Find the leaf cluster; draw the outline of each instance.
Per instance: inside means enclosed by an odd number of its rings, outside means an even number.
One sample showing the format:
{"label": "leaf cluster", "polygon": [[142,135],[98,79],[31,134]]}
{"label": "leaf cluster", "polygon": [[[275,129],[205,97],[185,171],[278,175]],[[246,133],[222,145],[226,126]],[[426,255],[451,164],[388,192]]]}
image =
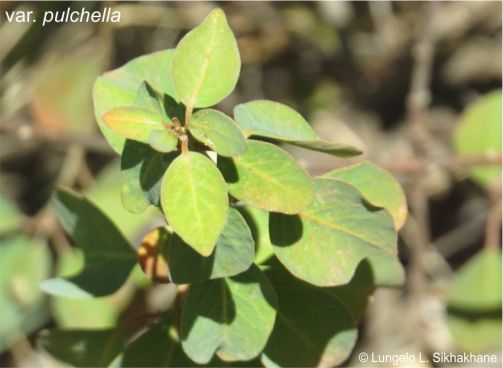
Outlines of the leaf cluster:
{"label": "leaf cluster", "polygon": [[[122,352],[122,366],[135,366],[212,364],[259,359],[266,366],[304,366],[340,364],[347,358],[357,339],[356,325],[375,286],[393,286],[403,282],[403,270],[397,258],[397,231],[404,223],[407,211],[404,195],[398,183],[389,173],[370,163],[364,162],[313,178],[284,150],[273,143],[290,144],[339,156],[353,156],[362,152],[344,143],[323,141],[300,114],[287,105],[265,100],[252,101],[236,106],[232,117],[212,108],[232,92],[238,80],[241,64],[237,42],[221,10],[213,10],[204,21],[181,40],[175,50],[167,50],[140,57],[98,78],[94,87],[94,102],[97,121],[106,139],[121,158],[123,206],[132,213],[140,213],[153,204],[165,215],[166,225],[148,231],[139,245],[131,246],[112,221],[88,200],[66,190],[57,191],[53,199],[54,207],[65,229],[84,253],[85,266],[78,275],[44,281],[42,288],[49,293],[85,299],[113,294],[122,286],[137,262],[153,281],[188,284],[180,314],[174,311],[126,347],[118,329],[97,332],[53,330],[41,339],[43,347],[58,357],[75,365],[107,365]],[[90,348],[86,355],[61,350],[61,341],[68,340]],[[99,355],[93,350],[106,342],[114,350]]]}

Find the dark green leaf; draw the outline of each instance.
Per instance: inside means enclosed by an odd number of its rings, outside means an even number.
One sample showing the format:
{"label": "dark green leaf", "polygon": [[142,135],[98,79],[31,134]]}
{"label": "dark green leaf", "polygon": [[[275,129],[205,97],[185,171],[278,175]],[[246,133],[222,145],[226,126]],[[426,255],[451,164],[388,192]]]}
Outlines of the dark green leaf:
{"label": "dark green leaf", "polygon": [[178,284],[191,283],[211,279],[229,276],[233,276],[247,270],[253,262],[254,254],[254,242],[247,224],[238,211],[230,208],[227,223],[217,241],[213,253],[208,257],[203,257],[187,245],[175,234],[165,249],[165,257],[167,258],[172,281]]}
{"label": "dark green leaf", "polygon": [[177,46],[173,60],[172,73],[178,95],[185,105],[191,107],[206,107],[216,104],[229,95],[234,88],[239,76],[241,62],[236,40],[226,20],[224,12],[219,9],[214,9],[201,24],[184,36]]}
{"label": "dark green leaf", "polygon": [[275,326],[262,356],[262,361],[266,367],[315,367],[319,366],[330,367],[339,365],[346,360],[356,343],[357,333],[356,322],[361,316],[373,289],[372,272],[368,263],[364,262],[359,265],[353,278],[349,284],[340,287],[322,288],[315,287],[292,277],[283,267],[273,266],[265,272],[278,294],[279,306]]}
{"label": "dark green leaf", "polygon": [[83,251],[85,259],[85,266],[81,273],[72,277],[64,278],[56,278],[45,281],[41,284],[42,289],[51,294],[81,298],[87,298],[112,294],[122,286],[136,262],[136,255],[127,241],[112,222],[90,202],[68,190],[58,190],[53,197],[52,202],[58,216],[65,230],[72,238],[78,247]]}
{"label": "dark green leaf", "polygon": [[101,130],[107,140],[115,151],[120,154],[123,150],[125,138],[113,131],[104,124],[102,117],[106,112],[114,108],[123,106],[134,105],[137,95],[139,86],[146,80],[155,90],[166,94],[176,100],[178,100],[171,77],[171,66],[174,50],[165,50],[136,58],[119,68],[112,71],[108,72],[97,78],[93,90],[93,96],[95,113],[96,119]]}
{"label": "dark green leaf", "polygon": [[234,110],[234,118],[247,136],[258,136],[275,139],[309,149],[323,152],[339,156],[352,156],[360,154],[360,150],[354,147],[340,143],[326,141],[322,140],[303,117],[297,112],[288,106],[280,103],[266,100],[256,100],[243,104],[237,105]]}
{"label": "dark green leaf", "polygon": [[297,213],[304,209],[312,201],[313,193],[311,178],[285,151],[272,144],[258,141],[250,140],[246,151],[241,155],[231,158],[218,158],[218,165],[223,174],[228,186],[230,194],[246,203],[266,210],[287,213]]}
{"label": "dark green leaf", "polygon": [[181,238],[203,256],[208,256],[212,253],[216,243],[227,221],[229,207],[227,190],[222,176],[212,161],[204,155],[194,152],[188,152],[177,157],[169,167],[163,179],[161,186],[161,200],[162,208],[169,223]]}
{"label": "dark green leaf", "polygon": [[122,187],[122,203],[127,210],[133,213],[141,213],[151,204],[158,207],[160,204],[160,193],[161,181],[163,176],[171,162],[176,158],[177,153],[165,154],[155,151],[147,145],[139,142],[128,140],[125,144],[121,159]]}
{"label": "dark green leaf", "polygon": [[183,351],[178,338],[177,332],[174,327],[170,325],[169,319],[166,319],[153,326],[126,347],[122,360],[121,367],[190,367],[195,365],[189,360]]}
{"label": "dark green leaf", "polygon": [[387,171],[369,162],[364,162],[332,171],[323,175],[323,177],[334,178],[349,184],[356,188],[365,198],[367,201],[373,205],[387,209],[393,218],[396,229],[400,229],[403,225],[407,217],[407,205],[405,195],[400,185],[394,177]]}
{"label": "dark green leaf", "polygon": [[257,356],[263,349],[272,330],[276,314],[277,298],[273,288],[268,280],[256,266],[252,266],[248,271],[235,277],[212,280],[192,285],[189,289],[183,307],[181,325],[182,346],[186,354],[197,363],[203,364],[210,361],[215,352],[223,361],[249,360]]}
{"label": "dark green leaf", "polygon": [[319,178],[314,180],[315,191],[314,202],[298,215],[271,214],[269,226],[270,236],[276,256],[295,276],[318,286],[334,286],[347,283],[353,275],[357,266],[363,259],[368,258],[372,266],[376,283],[380,285],[394,285],[403,283],[403,270],[397,258],[397,237],[392,218],[386,210],[375,208],[368,204],[354,188],[349,185],[334,179]]}
{"label": "dark green leaf", "polygon": [[44,331],[40,335],[38,341],[41,347],[57,359],[77,367],[107,367],[120,353],[125,345],[125,339],[116,329],[98,330],[61,330],[53,329]]}
{"label": "dark green leaf", "polygon": [[265,262],[274,255],[274,252],[271,245],[269,235],[269,212],[253,207],[240,205],[237,208],[245,219],[252,233],[253,239],[255,241],[256,249],[255,254],[256,252],[254,263],[259,265]]}
{"label": "dark green leaf", "polygon": [[224,114],[216,110],[210,109],[205,109],[197,112],[191,117],[189,129],[192,135],[199,141],[203,143],[220,155],[230,157],[238,155],[242,153],[246,150],[246,140],[237,124],[230,118]]}

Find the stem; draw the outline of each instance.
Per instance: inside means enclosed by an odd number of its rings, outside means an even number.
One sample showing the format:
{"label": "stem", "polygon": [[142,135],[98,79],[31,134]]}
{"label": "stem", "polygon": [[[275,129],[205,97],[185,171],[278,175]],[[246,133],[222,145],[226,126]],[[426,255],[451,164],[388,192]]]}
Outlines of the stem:
{"label": "stem", "polygon": [[498,184],[491,192],[491,199],[492,207],[487,219],[485,237],[485,245],[484,245],[486,249],[498,249],[500,242],[500,229],[502,217],[501,192]]}
{"label": "stem", "polygon": [[188,136],[185,134],[180,137],[181,147],[182,154],[186,154],[189,152],[188,143]]}
{"label": "stem", "polygon": [[193,109],[193,107],[192,106],[188,106],[186,107],[185,116],[185,126],[187,130],[189,127],[189,123],[192,115]]}

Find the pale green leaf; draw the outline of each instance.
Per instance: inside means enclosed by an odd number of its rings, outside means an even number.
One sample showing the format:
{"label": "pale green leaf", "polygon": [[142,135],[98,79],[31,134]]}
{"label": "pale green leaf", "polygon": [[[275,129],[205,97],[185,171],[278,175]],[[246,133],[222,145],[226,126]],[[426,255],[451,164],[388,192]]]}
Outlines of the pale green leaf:
{"label": "pale green leaf", "polygon": [[392,218],[386,210],[375,208],[368,204],[354,188],[349,185],[334,179],[319,178],[314,180],[315,193],[314,200],[307,208],[297,215],[271,214],[269,226],[270,236],[276,256],[296,277],[318,286],[333,286],[345,284],[351,279],[358,265],[363,259],[369,258],[377,285],[397,285],[403,282],[403,270],[397,258],[397,237]]}
{"label": "pale green leaf", "polygon": [[[502,150],[502,97],[501,90],[497,90],[483,96],[477,101],[466,108],[458,124],[454,133],[454,142],[455,150],[458,155],[465,155],[469,156],[478,155],[493,155],[500,158]],[[479,183],[487,187],[497,183],[501,178],[501,164],[472,166],[468,170],[470,177]]]}
{"label": "pale green leaf", "polygon": [[21,213],[14,203],[11,202],[7,197],[0,193],[0,219],[2,219],[0,226],[0,232],[4,232],[3,233],[17,229],[21,226],[22,219],[22,215]]}
{"label": "pale green leaf", "polygon": [[103,115],[103,122],[112,130],[116,133],[125,138],[145,143],[149,143],[149,137],[151,132],[155,130],[160,130],[164,128],[163,122],[161,116],[155,111],[139,107],[132,106],[116,107]]}
{"label": "pale green leaf", "polygon": [[311,203],[313,196],[313,191],[311,179],[307,172],[303,169],[283,150],[272,144],[264,142],[249,140],[247,150],[241,155],[231,158],[219,157],[218,165],[223,174],[228,186],[231,195],[253,206],[272,211],[287,213],[298,213]]}
{"label": "pale green leaf", "polygon": [[229,206],[227,192],[224,179],[212,161],[204,155],[194,152],[188,152],[177,157],[169,167],[163,179],[161,186],[161,205],[169,224],[181,238],[203,256],[209,256],[212,252],[219,237],[227,221]]}
{"label": "pale green leaf", "polygon": [[127,241],[111,221],[98,209],[92,203],[68,190],[58,190],[53,197],[52,202],[59,219],[65,230],[72,238],[78,247],[83,251],[85,258],[85,267],[79,274],[66,278],[56,278],[44,281],[40,286],[45,291],[52,294],[80,298],[88,298],[112,294],[122,286],[136,262],[136,255]]}
{"label": "pale green leaf", "polygon": [[365,198],[367,201],[373,205],[387,209],[393,218],[396,229],[400,229],[403,225],[407,217],[407,205],[404,192],[397,180],[387,171],[369,162],[364,162],[332,171],[323,175],[323,177],[334,178],[349,184],[356,188]]}
{"label": "pale green leaf", "polygon": [[133,105],[137,107],[145,108],[145,109],[157,112],[162,119],[168,124],[171,124],[171,117],[167,115],[165,110],[163,107],[164,102],[162,94],[154,89],[148,82],[144,81],[140,85],[137,92],[135,100]]}
{"label": "pale green leaf", "polygon": [[286,105],[280,103],[267,100],[256,100],[243,104],[237,105],[234,110],[234,118],[247,136],[259,136],[279,140],[302,147],[335,155],[342,156],[352,156],[362,153],[359,149],[340,143],[322,140],[303,117],[293,109]]}
{"label": "pale green leaf", "polygon": [[151,147],[155,150],[159,152],[166,153],[173,151],[177,149],[178,142],[178,138],[172,133],[166,129],[157,129],[149,132],[148,141]]}
{"label": "pale green leaf", "polygon": [[108,72],[97,78],[93,90],[93,96],[95,116],[101,131],[114,150],[119,154],[122,152],[125,141],[124,137],[114,132],[103,123],[102,116],[108,111],[117,107],[134,105],[137,97],[139,86],[146,80],[155,90],[172,97],[174,100],[178,100],[171,77],[171,66],[174,50],[165,50],[146,55],[136,58],[119,68]]}
{"label": "pale green leaf", "polygon": [[481,353],[501,349],[502,341],[502,328],[501,309],[498,313],[492,316],[463,316],[450,313],[447,317],[447,324],[458,350],[474,353]]}
{"label": "pale green leaf", "polygon": [[239,127],[233,120],[224,114],[216,110],[210,109],[204,109],[195,113],[190,120],[189,131],[196,139],[204,144],[220,155],[229,157],[238,155],[242,153],[246,150],[246,140]]}
{"label": "pale green leaf", "polygon": [[187,293],[182,312],[181,325],[182,346],[185,352],[191,359],[200,364],[208,363],[215,352],[222,361],[250,360],[258,355],[263,349],[272,330],[276,314],[277,298],[273,288],[267,278],[256,266],[252,266],[248,271],[234,277],[212,280],[192,285]]}
{"label": "pale green leaf", "polygon": [[448,298],[448,305],[459,309],[481,311],[492,310],[501,308],[502,298],[502,259],[500,249],[483,249],[466,263],[462,267],[457,273],[449,289]]}
{"label": "pale green leaf", "polygon": [[149,205],[160,206],[160,196],[161,180],[169,165],[177,156],[175,153],[165,154],[155,151],[148,146],[142,143],[128,140],[125,145],[121,157],[122,188],[121,193],[122,203],[127,210],[133,213],[142,213]]}
{"label": "pale green leaf", "polygon": [[372,272],[367,262],[360,264],[352,280],[345,286],[326,288],[318,288],[294,278],[283,268],[275,265],[268,269],[266,273],[278,295],[279,306],[275,326],[262,355],[262,361],[266,367],[298,367],[337,366],[347,359],[356,342],[357,334],[357,328],[356,323],[361,316],[370,296],[373,290]]}
{"label": "pale green leaf", "polygon": [[96,330],[64,330],[52,329],[43,331],[38,338],[38,342],[43,349],[59,360],[70,364],[76,367],[107,367],[120,353],[125,345],[125,337],[117,330],[112,329]]}
{"label": "pale green leaf", "polygon": [[179,43],[175,51],[172,67],[172,74],[178,95],[183,103],[189,107],[208,107],[221,101],[233,91],[239,76],[241,62],[237,42],[227,22],[224,12],[220,8],[211,12],[201,24],[185,35]]}

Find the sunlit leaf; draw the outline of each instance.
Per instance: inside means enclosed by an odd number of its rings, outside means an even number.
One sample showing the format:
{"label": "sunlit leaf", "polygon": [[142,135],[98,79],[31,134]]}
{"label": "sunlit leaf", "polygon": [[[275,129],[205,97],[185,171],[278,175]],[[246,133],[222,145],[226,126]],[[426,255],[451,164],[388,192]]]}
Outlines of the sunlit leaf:
{"label": "sunlit leaf", "polygon": [[96,119],[101,130],[107,140],[115,151],[120,154],[123,149],[125,138],[121,135],[116,133],[106,126],[102,119],[103,115],[114,108],[118,107],[134,105],[140,85],[146,80],[155,90],[172,97],[174,100],[178,100],[171,77],[171,66],[174,50],[164,50],[139,57],[132,60],[120,68],[108,72],[97,78],[93,90],[94,107]]}
{"label": "sunlit leaf", "polygon": [[393,218],[396,229],[400,229],[403,225],[407,217],[407,205],[405,195],[400,185],[394,177],[387,171],[369,162],[364,162],[332,171],[323,175],[323,177],[334,178],[349,184],[356,188],[365,198],[368,202],[376,206],[387,209]]}
{"label": "sunlit leaf", "polygon": [[241,155],[231,158],[219,158],[218,165],[223,174],[228,186],[231,195],[253,206],[272,211],[287,213],[297,213],[304,209],[313,199],[313,190],[310,176],[283,150],[272,144],[253,140],[249,140],[247,150]]}
{"label": "sunlit leaf", "polygon": [[276,255],[289,271],[299,278],[318,286],[334,286],[347,283],[353,275],[358,265],[363,259],[368,258],[372,266],[376,283],[380,285],[394,285],[403,283],[403,270],[397,258],[397,235],[393,225],[393,220],[386,210],[375,208],[368,204],[354,188],[349,185],[334,179],[319,178],[314,180],[315,192],[314,200],[307,208],[297,215],[271,214],[269,228],[271,241]]}
{"label": "sunlit leaf", "polygon": [[234,121],[224,114],[216,110],[210,109],[204,109],[197,112],[191,117],[189,129],[192,135],[199,141],[203,143],[222,156],[235,156],[243,153],[246,149],[246,140],[240,129]]}
{"label": "sunlit leaf", "polygon": [[70,364],[76,367],[106,367],[118,356],[124,347],[125,343],[125,338],[116,329],[96,330],[63,330],[53,329],[44,331],[39,336],[38,341],[41,347],[57,359]]}
{"label": "sunlit leaf", "polygon": [[467,351],[475,353],[480,353],[493,350],[501,349],[502,339],[502,327],[501,310],[491,316],[486,316],[482,315],[478,316],[464,316],[451,313],[447,316],[447,324],[456,344],[457,348],[462,351]]}
{"label": "sunlit leaf", "polygon": [[227,278],[212,280],[192,285],[187,293],[182,312],[181,328],[182,344],[185,353],[194,361],[201,364],[209,362],[215,352],[223,361],[249,360],[257,356],[263,349],[272,330],[276,314],[277,297],[269,281],[257,267],[253,266],[247,271],[237,276]]}
{"label": "sunlit leaf", "polygon": [[172,74],[178,95],[184,104],[191,107],[206,107],[216,104],[229,95],[234,88],[239,76],[241,62],[236,40],[228,24],[224,13],[220,8],[212,11],[200,25],[184,36],[177,46],[173,59]]}
{"label": "sunlit leaf", "polygon": [[[502,98],[501,89],[490,93],[482,97],[477,101],[466,108],[454,133],[454,142],[457,155],[493,155],[500,158],[502,150]],[[501,180],[501,164],[488,165],[472,166],[468,171],[470,177],[479,183],[485,186],[490,186]]]}
{"label": "sunlit leaf", "polygon": [[157,130],[162,130],[164,127],[163,122],[159,114],[152,110],[134,106],[127,106],[123,107],[117,107],[107,112],[103,115],[103,121],[111,130],[125,138],[145,143],[149,143],[149,137],[151,132]]}
{"label": "sunlit leaf", "polygon": [[121,287],[127,278],[136,261],[135,253],[127,241],[111,221],[105,215],[86,199],[66,190],[58,190],[53,197],[52,202],[59,219],[65,230],[72,238],[78,247],[83,251],[85,259],[84,269],[77,275],[66,278],[56,278],[44,281],[41,285],[42,289],[51,294],[81,298],[85,298],[108,295],[113,293]]}
{"label": "sunlit leaf", "polygon": [[212,161],[204,155],[194,152],[189,152],[176,158],[169,167],[163,179],[161,186],[161,200],[162,208],[169,223],[181,238],[203,256],[209,256],[212,252],[219,237],[227,221],[229,204],[225,183],[220,173]]}
{"label": "sunlit leaf", "polygon": [[361,153],[360,149],[340,143],[322,140],[303,117],[297,112],[288,106],[280,103],[266,100],[256,100],[243,104],[237,105],[234,110],[234,118],[247,136],[258,136],[275,139],[309,149],[328,153],[340,156],[353,156]]}

